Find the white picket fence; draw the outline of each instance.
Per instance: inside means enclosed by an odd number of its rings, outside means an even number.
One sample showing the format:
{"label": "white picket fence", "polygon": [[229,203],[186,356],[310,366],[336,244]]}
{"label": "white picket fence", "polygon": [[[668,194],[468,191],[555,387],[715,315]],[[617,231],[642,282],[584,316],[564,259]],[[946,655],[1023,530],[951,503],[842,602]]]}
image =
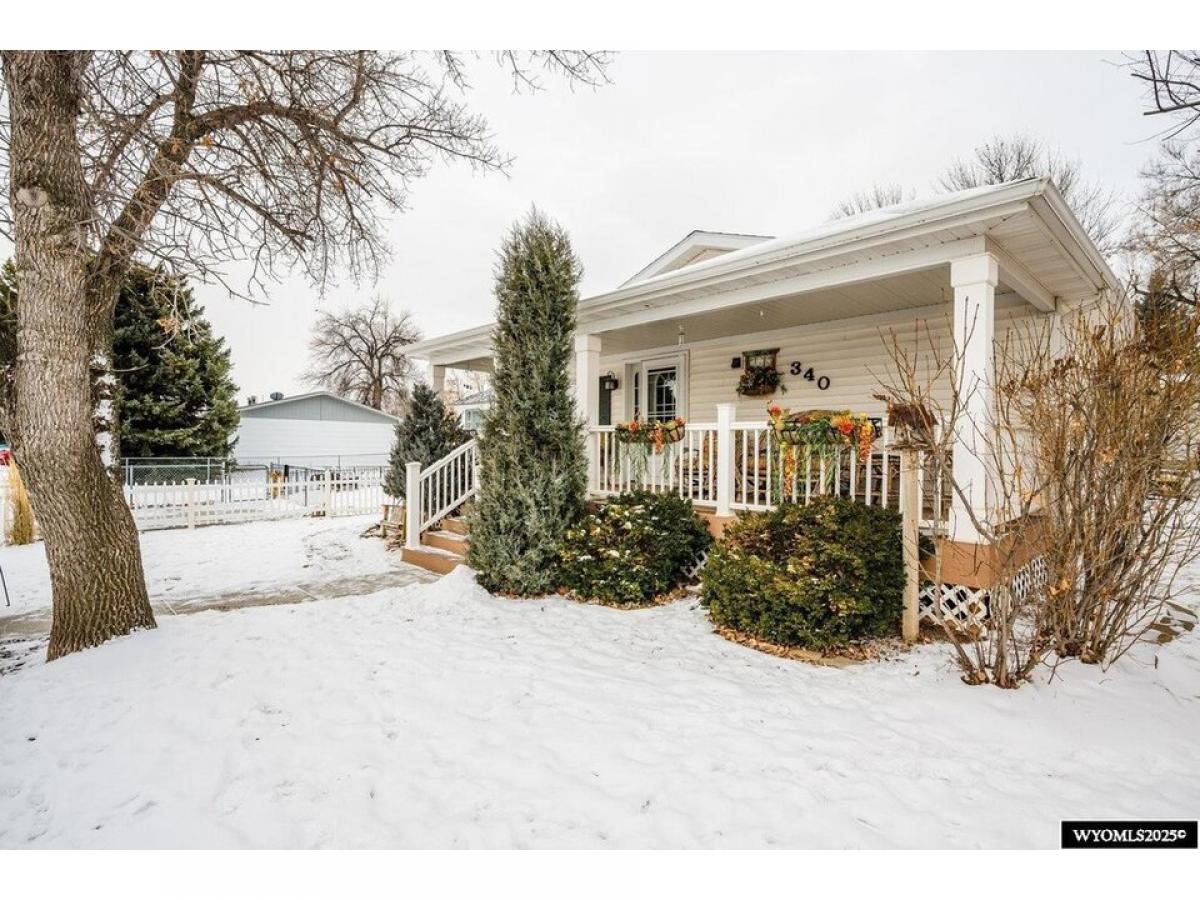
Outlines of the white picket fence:
{"label": "white picket fence", "polygon": [[[288,480],[270,481],[265,477],[251,482],[229,478],[204,482],[192,480],[125,485],[124,494],[139,530],[182,528],[320,515],[337,516],[379,513],[384,503],[395,502],[383,489],[382,470],[375,468],[360,470],[330,470]],[[11,512],[7,467],[0,468],[0,534],[6,543]]]}

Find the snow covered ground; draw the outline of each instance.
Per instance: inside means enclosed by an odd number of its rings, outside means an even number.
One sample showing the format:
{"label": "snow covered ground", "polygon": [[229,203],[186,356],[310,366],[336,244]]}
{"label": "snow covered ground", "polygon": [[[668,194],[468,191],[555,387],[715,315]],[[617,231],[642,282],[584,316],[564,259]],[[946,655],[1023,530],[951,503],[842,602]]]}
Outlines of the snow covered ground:
{"label": "snow covered ground", "polygon": [[[236,597],[252,600],[254,596],[301,590],[318,595],[332,582],[365,576],[381,576],[402,571],[410,575],[417,570],[402,564],[397,553],[388,553],[380,539],[360,539],[359,535],[378,519],[378,515],[327,518],[306,518],[142,532],[140,536],[147,581],[152,601],[163,611],[217,598]],[[50,608],[51,594],[43,543],[0,548],[0,560],[12,605],[5,608],[0,597],[0,635],[4,635],[6,622],[36,614],[39,623]]]}
{"label": "snow covered ground", "polygon": [[1056,681],[1009,692],[961,685],[943,647],[925,646],[898,660],[833,670],[767,656],[718,638],[692,599],[646,610],[621,611],[558,600],[516,601],[491,597],[461,568],[440,581],[331,601],[164,618],[160,628],[49,664],[33,664],[0,680],[0,847],[972,847],[1057,846],[1060,818],[1194,818],[1200,807],[1200,640],[1195,632],[1158,648],[1148,646],[1107,673],[1071,664]]}

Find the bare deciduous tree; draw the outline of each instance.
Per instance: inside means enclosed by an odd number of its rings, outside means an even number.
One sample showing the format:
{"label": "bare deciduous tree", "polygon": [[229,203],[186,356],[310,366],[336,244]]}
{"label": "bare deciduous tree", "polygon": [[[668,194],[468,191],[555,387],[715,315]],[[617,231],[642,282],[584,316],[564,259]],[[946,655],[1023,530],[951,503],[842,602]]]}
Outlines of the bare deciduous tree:
{"label": "bare deciduous tree", "polygon": [[455,370],[446,374],[443,395],[447,404],[454,404],[480,393],[487,389],[490,382],[490,377],[487,373],[463,370]]}
{"label": "bare deciduous tree", "polygon": [[325,387],[337,394],[375,408],[398,414],[403,412],[407,404],[413,364],[404,351],[408,345],[420,339],[420,332],[408,311],[394,313],[384,297],[377,298],[358,307],[335,312],[324,311],[318,316],[309,345],[310,366],[304,377],[312,385]]}
{"label": "bare deciduous tree", "polygon": [[1117,196],[1102,184],[1085,181],[1080,161],[1067,158],[1047,147],[1043,142],[1025,135],[996,136],[975,148],[971,157],[954,161],[938,180],[938,186],[945,191],[962,190],[1033,177],[1050,177],[1093,240],[1102,251],[1110,252],[1116,245],[1120,223],[1117,206]]}
{"label": "bare deciduous tree", "polygon": [[[0,175],[6,188],[0,223],[14,244],[19,292],[15,363],[3,373],[0,426],[21,462],[46,547],[54,598],[50,659],[153,624],[135,527],[117,484],[108,364],[119,285],[134,262],[163,267],[169,274],[221,281],[233,292],[253,293],[277,272],[298,266],[318,285],[327,282],[336,267],[345,266],[353,276],[372,276],[387,255],[380,216],[403,209],[412,184],[440,160],[464,160],[483,169],[502,169],[507,161],[491,139],[486,121],[465,106],[463,60],[455,55],[342,51],[5,51],[2,57],[5,90],[0,118]],[[607,56],[588,53],[501,54],[518,84],[536,88],[538,67],[593,85],[604,80]],[[221,267],[232,260],[248,260],[252,274],[245,285],[231,284]]]}
{"label": "bare deciduous tree", "polygon": [[870,189],[857,192],[842,200],[831,213],[830,220],[845,218],[866,212],[899,204],[913,197],[913,191],[907,191],[899,184],[874,184]]}
{"label": "bare deciduous tree", "polygon": [[1137,226],[1132,230],[1128,246],[1135,256],[1134,279],[1135,289],[1144,303],[1154,305],[1164,312],[1170,304],[1200,308],[1200,148],[1185,143],[1169,142],[1162,146],[1159,157],[1143,171],[1144,191],[1139,205]]}
{"label": "bare deciduous tree", "polygon": [[[1117,248],[1121,221],[1116,194],[1102,185],[1084,181],[1080,163],[1049,150],[1041,141],[1022,135],[1009,137],[997,136],[976,147],[969,159],[953,161],[936,181],[935,188],[942,191],[957,191],[1032,177],[1050,177],[1101,250],[1107,253]],[[876,185],[867,190],[854,193],[839,203],[829,218],[834,220],[894,205],[913,198],[913,193],[896,184]]]}
{"label": "bare deciduous tree", "polygon": [[1128,57],[1132,76],[1146,83],[1151,107],[1143,114],[1149,116],[1168,116],[1174,121],[1164,134],[1165,139],[1177,138],[1200,123],[1200,51],[1183,51],[1179,50],[1153,51],[1148,50],[1137,56]]}

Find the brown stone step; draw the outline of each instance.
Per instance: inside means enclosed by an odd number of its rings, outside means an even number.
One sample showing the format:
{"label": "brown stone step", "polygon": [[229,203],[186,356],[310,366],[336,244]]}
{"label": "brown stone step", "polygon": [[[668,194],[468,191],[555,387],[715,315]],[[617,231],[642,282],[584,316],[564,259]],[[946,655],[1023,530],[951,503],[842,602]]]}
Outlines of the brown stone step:
{"label": "brown stone step", "polygon": [[450,517],[443,520],[440,524],[441,529],[465,536],[469,534],[469,528],[465,519],[458,517]]}
{"label": "brown stone step", "polygon": [[426,546],[416,549],[406,547],[402,549],[401,557],[403,561],[420,567],[436,574],[447,574],[463,562],[463,556],[433,547]]}
{"label": "brown stone step", "polygon": [[463,534],[445,530],[424,532],[421,536],[421,543],[426,546],[444,550],[462,556],[466,555],[468,547],[468,540]]}

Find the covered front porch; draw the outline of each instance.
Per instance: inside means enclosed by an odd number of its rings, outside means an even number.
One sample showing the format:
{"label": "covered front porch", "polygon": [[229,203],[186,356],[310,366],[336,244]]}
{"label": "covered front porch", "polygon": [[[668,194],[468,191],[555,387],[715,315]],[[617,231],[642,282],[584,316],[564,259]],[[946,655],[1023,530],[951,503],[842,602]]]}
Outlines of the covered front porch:
{"label": "covered front porch", "polygon": [[[986,451],[995,347],[1009,329],[1033,322],[1054,332],[1064,316],[1117,282],[1050,181],[1031,179],[869,213],[781,239],[694,232],[617,289],[579,302],[573,376],[577,407],[586,427],[590,492],[600,498],[635,486],[678,493],[720,518],[831,493],[865,503],[895,507],[901,503],[905,474],[913,479],[921,526],[965,545],[980,540],[972,520],[987,516],[991,497]],[[898,341],[918,356],[944,352],[953,359],[963,414],[952,444],[952,468],[959,490],[914,472],[904,473],[886,424],[886,405],[876,397],[891,365],[888,347]],[[767,404],[802,410],[845,410],[871,417],[880,427],[869,457],[847,451],[834,458],[788,456],[768,422]],[[418,354],[430,361],[433,385],[440,388],[448,369],[491,370],[491,327],[485,326],[418,344]],[[639,464],[617,439],[618,423],[684,419],[680,439]],[[748,367],[771,360],[780,382],[774,393],[748,396],[737,389]],[[952,388],[948,377],[933,386],[948,402]]]}

